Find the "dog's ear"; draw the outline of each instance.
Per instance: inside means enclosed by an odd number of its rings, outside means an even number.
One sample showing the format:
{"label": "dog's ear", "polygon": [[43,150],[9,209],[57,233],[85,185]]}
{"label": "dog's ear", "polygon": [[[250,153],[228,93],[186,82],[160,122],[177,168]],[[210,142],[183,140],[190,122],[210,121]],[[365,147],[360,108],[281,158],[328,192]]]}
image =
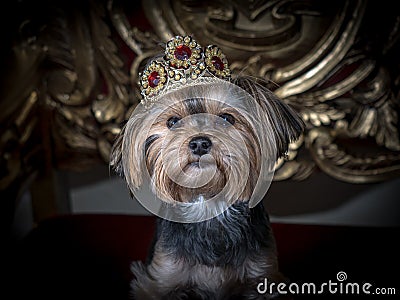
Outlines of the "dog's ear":
{"label": "dog's ear", "polygon": [[110,166],[117,174],[125,179],[131,191],[139,188],[142,183],[143,165],[143,159],[144,146],[142,140],[142,125],[139,117],[128,119],[128,122],[123,126],[114,143],[111,151],[110,160]]}
{"label": "dog's ear", "polygon": [[249,93],[258,103],[266,114],[275,136],[277,152],[277,158],[283,157],[288,150],[289,143],[298,139],[305,127],[305,125],[303,121],[295,111],[281,100],[268,89],[252,78],[244,76],[242,77],[238,77],[234,83]]}

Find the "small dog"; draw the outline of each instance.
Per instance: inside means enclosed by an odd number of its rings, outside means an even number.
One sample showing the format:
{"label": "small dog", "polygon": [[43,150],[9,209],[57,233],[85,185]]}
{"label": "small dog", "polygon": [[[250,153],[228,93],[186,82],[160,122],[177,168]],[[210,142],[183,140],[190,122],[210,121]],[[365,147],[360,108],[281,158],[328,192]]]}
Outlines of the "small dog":
{"label": "small dog", "polygon": [[219,47],[212,45],[204,49],[190,36],[176,36],[167,43],[164,56],[155,57],[146,67],[139,79],[143,99],[125,125],[113,146],[110,163],[117,173],[124,177],[132,194],[149,210],[159,216],[153,244],[146,263],[134,262],[132,268],[135,278],[132,284],[135,299],[268,299],[277,295],[260,295],[257,291],[257,285],[265,279],[276,282],[284,280],[279,271],[275,244],[268,217],[261,201],[272,179],[274,166],[278,158],[283,157],[287,151],[289,143],[297,139],[303,130],[304,124],[297,114],[260,83],[248,77],[239,77],[232,79],[227,60]]}

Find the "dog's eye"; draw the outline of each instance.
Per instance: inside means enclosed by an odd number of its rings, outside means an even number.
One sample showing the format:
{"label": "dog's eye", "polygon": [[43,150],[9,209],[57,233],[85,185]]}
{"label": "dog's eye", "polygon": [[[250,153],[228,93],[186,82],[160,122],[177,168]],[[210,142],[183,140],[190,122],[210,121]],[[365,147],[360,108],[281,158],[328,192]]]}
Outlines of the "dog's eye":
{"label": "dog's eye", "polygon": [[174,116],[168,119],[166,124],[169,129],[170,129],[175,125],[182,119],[176,116]]}
{"label": "dog's eye", "polygon": [[231,123],[229,124],[234,125],[235,121],[235,119],[231,114],[225,113],[218,116],[226,122]]}

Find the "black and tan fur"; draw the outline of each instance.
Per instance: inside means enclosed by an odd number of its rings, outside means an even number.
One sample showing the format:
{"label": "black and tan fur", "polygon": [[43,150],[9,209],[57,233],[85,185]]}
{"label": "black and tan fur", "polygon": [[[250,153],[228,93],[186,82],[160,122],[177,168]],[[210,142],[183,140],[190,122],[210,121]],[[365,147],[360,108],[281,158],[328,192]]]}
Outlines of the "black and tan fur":
{"label": "black and tan fur", "polygon": [[[275,295],[259,295],[256,288],[258,283],[267,278],[271,281],[283,280],[278,268],[278,263],[274,239],[266,211],[261,203],[250,209],[249,202],[259,176],[262,155],[268,145],[274,145],[274,161],[286,153],[289,143],[297,139],[303,130],[303,123],[294,111],[274,96],[274,94],[249,78],[237,78],[233,83],[250,94],[256,106],[262,108],[249,112],[259,124],[269,124],[261,138],[257,138],[252,121],[243,117],[240,110],[236,109],[235,102],[241,99],[228,99],[221,102],[212,100],[219,97],[228,97],[225,93],[213,90],[212,86],[206,85],[201,88],[200,96],[186,88],[185,94],[173,93],[174,101],[168,100],[128,121],[115,143],[112,152],[111,163],[115,170],[125,178],[131,191],[142,184],[140,166],[143,162],[152,179],[159,197],[167,203],[175,201],[191,203],[212,197],[228,185],[228,200],[232,205],[223,213],[206,221],[191,223],[180,223],[159,218],[153,246],[146,263],[136,262],[132,265],[132,270],[136,278],[132,284],[133,294],[136,299],[269,299]],[[196,157],[188,150],[189,137],[198,135],[207,136],[212,142],[211,154],[215,159],[217,170],[212,180],[205,185],[198,188],[181,187],[166,176],[165,168],[182,168],[189,174],[196,171]],[[215,129],[204,126],[200,129],[200,125],[195,122],[190,127],[184,122],[175,128],[169,128],[165,125],[173,115],[183,119],[189,115],[206,114],[217,117],[226,114],[232,115],[235,121],[231,128]],[[234,130],[240,134],[243,143],[238,144],[231,135],[230,130]],[[246,164],[250,173],[245,180],[241,176]],[[236,187],[242,184],[246,187],[236,192]],[[161,148],[171,155],[160,155]],[[188,210],[187,215],[198,213]],[[242,157],[247,153],[248,162]]]}

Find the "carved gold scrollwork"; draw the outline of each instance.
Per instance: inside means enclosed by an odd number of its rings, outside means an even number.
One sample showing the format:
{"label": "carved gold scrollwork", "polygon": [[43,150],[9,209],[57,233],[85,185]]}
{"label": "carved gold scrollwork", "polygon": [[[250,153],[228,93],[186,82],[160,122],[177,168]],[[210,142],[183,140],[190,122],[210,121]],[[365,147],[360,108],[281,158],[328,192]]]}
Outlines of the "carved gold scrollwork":
{"label": "carved gold scrollwork", "polygon": [[34,117],[36,110],[36,106],[38,99],[37,92],[33,91],[26,100],[24,107],[21,108],[18,114],[15,118],[13,124],[2,133],[0,141],[1,157],[0,189],[2,190],[8,187],[23,174],[22,170],[26,172],[32,172],[29,160],[35,157],[35,155],[39,147],[34,147],[28,148],[26,145],[32,137],[34,130],[38,123],[38,119]]}
{"label": "carved gold scrollwork", "polygon": [[400,176],[400,153],[382,154],[377,154],[373,156],[353,155],[348,153],[345,149],[340,147],[335,141],[335,138],[328,130],[321,128],[310,130],[307,145],[314,160],[322,171],[335,178],[346,182],[359,183],[364,183],[375,182],[380,180],[384,180],[390,176]]}
{"label": "carved gold scrollwork", "polygon": [[[145,1],[144,8],[158,35],[165,40],[173,35],[188,32],[194,32],[198,40],[214,41],[223,47],[225,53],[232,58],[231,67],[234,71],[262,77],[269,81],[270,88],[284,101],[294,106],[299,112],[307,124],[304,140],[309,142],[303,145],[301,140],[291,147],[287,161],[278,161],[275,180],[294,179],[302,180],[310,175],[315,165],[336,178],[350,182],[365,182],[378,181],[395,176],[397,167],[385,168],[375,162],[384,160],[389,165],[398,165],[397,153],[400,149],[398,126],[398,99],[393,91],[393,80],[384,66],[364,47],[356,46],[360,39],[366,16],[368,5],[367,1],[339,1],[322,6],[313,1],[298,2],[294,1],[226,1],[205,5],[198,1],[172,1],[156,7],[154,1]],[[338,130],[343,137],[351,138],[354,143],[369,138],[374,138],[376,145],[368,145],[371,152],[364,153],[362,159],[346,153],[352,149],[340,148],[335,138],[326,139],[326,134],[335,135]],[[385,53],[396,44],[395,40],[399,33],[399,16],[393,19],[394,26],[389,32],[384,51]],[[357,161],[352,164],[338,164],[341,160],[328,155],[320,155],[326,145],[320,141],[329,142],[330,147],[341,149],[329,153]],[[314,154],[312,161],[297,156],[307,150]],[[376,149],[382,146],[387,149],[377,155]],[[335,171],[340,167],[343,173]],[[352,176],[339,175],[348,173]]]}
{"label": "carved gold scrollwork", "polygon": [[49,45],[49,59],[54,63],[61,66],[48,74],[46,87],[48,104],[56,110],[55,121],[60,130],[59,134],[65,142],[66,148],[89,153],[98,153],[104,160],[108,160],[110,148],[115,132],[113,125],[122,121],[127,107],[133,102],[128,89],[129,77],[123,69],[125,64],[120,55],[118,47],[111,36],[111,29],[106,22],[108,11],[101,5],[92,3],[87,18],[81,13],[74,14],[75,18],[71,19],[57,18],[56,22],[46,38]]}
{"label": "carved gold scrollwork", "polygon": [[[162,50],[162,43],[177,34],[193,34],[202,45],[219,44],[229,59],[232,72],[264,77],[268,85],[281,99],[295,108],[307,124],[307,130],[299,141],[291,145],[286,159],[277,162],[275,180],[295,179],[304,180],[317,168],[338,179],[355,183],[381,181],[398,175],[400,143],[399,136],[399,65],[398,55],[400,31],[400,15],[386,7],[376,10],[378,4],[361,0],[351,1],[291,1],[287,0],[263,1],[230,0],[226,1],[173,0],[165,1],[150,0],[137,3],[110,0],[103,2],[88,1],[78,8],[62,7],[56,3],[49,9],[51,17],[42,24],[37,20],[26,19],[18,29],[19,35],[12,49],[13,66],[4,80],[7,86],[1,100],[0,121],[4,130],[1,138],[0,151],[1,155],[0,185],[3,190],[25,177],[17,174],[32,174],[37,167],[24,155],[40,152],[40,146],[34,144],[39,118],[35,112],[46,110],[53,149],[55,167],[79,169],[100,161],[108,161],[110,149],[122,121],[126,120],[139,101],[137,83],[138,74],[146,60]],[[149,30],[144,30],[132,14],[143,16],[143,12],[147,16]],[[386,22],[369,22],[383,10]],[[364,145],[362,154],[358,145]]]}

